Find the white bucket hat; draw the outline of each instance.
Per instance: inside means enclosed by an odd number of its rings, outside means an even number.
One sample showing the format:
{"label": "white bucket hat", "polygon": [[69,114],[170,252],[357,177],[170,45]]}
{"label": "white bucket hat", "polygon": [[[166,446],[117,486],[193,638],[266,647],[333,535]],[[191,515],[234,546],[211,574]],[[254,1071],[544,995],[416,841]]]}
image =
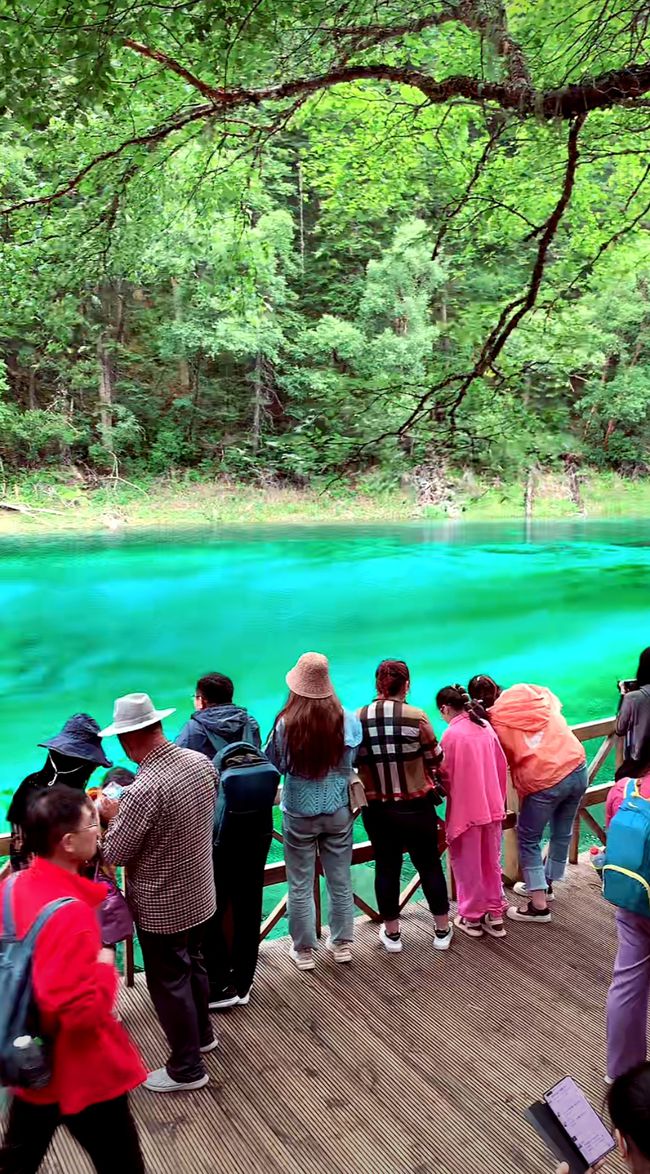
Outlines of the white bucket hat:
{"label": "white bucket hat", "polygon": [[101,737],[124,734],[142,729],[161,721],[175,712],[175,707],[161,710],[157,710],[148,694],[144,693],[132,693],[116,699],[114,704],[113,717],[113,722],[101,732]]}

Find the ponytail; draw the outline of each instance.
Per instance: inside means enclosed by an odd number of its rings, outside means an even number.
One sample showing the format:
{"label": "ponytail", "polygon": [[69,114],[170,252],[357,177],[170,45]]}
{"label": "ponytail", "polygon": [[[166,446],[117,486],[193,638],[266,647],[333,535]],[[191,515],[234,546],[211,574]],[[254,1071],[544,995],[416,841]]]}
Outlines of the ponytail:
{"label": "ponytail", "polygon": [[459,713],[466,712],[473,723],[483,727],[488,719],[483,707],[478,701],[473,701],[465,687],[459,684],[443,687],[436,696],[436,704],[439,709],[444,705]]}
{"label": "ponytail", "polygon": [[376,671],[376,687],[378,695],[385,699],[389,699],[398,696],[409,682],[410,676],[408,667],[404,661],[388,659],[381,662]]}

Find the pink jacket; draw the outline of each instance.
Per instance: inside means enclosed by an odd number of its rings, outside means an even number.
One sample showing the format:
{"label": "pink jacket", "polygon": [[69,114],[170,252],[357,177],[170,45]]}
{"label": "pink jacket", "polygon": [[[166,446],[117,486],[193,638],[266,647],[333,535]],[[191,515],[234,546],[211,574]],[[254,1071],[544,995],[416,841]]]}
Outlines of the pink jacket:
{"label": "pink jacket", "polygon": [[454,840],[470,827],[488,824],[502,819],[505,811],[507,761],[498,739],[490,725],[477,725],[463,712],[452,719],[441,740],[444,752],[444,759],[440,768],[441,779],[447,792],[446,827],[447,842]]}
{"label": "pink jacket", "polygon": [[[629,781],[628,777],[623,779],[619,779],[609,791],[606,802],[606,828],[618,810],[625,796],[625,790]],[[650,772],[646,772],[639,777],[640,788],[640,792],[643,798],[650,799]]]}

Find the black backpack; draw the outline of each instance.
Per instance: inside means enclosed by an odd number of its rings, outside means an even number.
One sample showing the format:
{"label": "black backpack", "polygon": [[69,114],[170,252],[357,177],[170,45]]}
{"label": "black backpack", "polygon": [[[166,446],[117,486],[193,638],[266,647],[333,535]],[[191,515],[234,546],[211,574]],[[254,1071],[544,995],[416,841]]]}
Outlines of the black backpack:
{"label": "black backpack", "polygon": [[270,816],[280,779],[280,773],[263,752],[249,743],[237,742],[224,746],[215,757],[214,764],[219,776],[219,788],[215,811],[213,843],[217,845],[226,825],[233,817],[256,816],[266,813]]}
{"label": "black backpack", "polygon": [[9,1087],[25,1089],[39,1089],[47,1085],[51,1077],[50,1051],[47,1043],[40,1038],[38,1025],[39,1017],[34,1001],[32,979],[32,964],[34,948],[39,932],[57,909],[71,902],[73,898],[58,898],[44,906],[23,938],[19,939],[16,934],[12,894],[20,873],[15,873],[6,881],[3,903],[3,926],[0,941],[0,1084]]}

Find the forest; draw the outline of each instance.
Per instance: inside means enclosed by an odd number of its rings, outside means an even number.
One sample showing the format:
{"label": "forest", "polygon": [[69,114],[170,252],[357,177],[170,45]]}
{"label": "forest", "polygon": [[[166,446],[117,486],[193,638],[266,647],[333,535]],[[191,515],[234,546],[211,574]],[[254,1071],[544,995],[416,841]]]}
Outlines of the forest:
{"label": "forest", "polygon": [[375,471],[389,483],[409,470],[464,469],[480,477],[517,475],[530,469],[594,467],[642,477],[650,464],[650,4],[637,0],[340,0],[41,0],[0,0],[0,457],[3,475],[72,465],[90,477],[183,471],[300,485]]}

